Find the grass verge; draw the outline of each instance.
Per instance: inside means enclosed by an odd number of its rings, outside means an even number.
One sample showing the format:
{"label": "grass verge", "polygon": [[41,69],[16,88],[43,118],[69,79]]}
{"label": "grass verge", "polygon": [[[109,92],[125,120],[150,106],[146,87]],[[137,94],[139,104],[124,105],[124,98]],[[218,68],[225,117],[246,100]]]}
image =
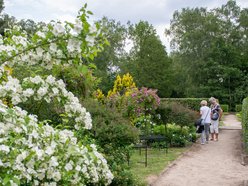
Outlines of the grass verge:
{"label": "grass verge", "polygon": [[242,122],[242,112],[239,112],[235,114],[238,120],[238,121]]}
{"label": "grass verge", "polygon": [[141,156],[139,150],[133,150],[130,161],[130,167],[133,174],[136,178],[140,186],[141,185],[147,185],[146,180],[146,178],[150,175],[159,175],[170,163],[176,159],[184,152],[189,148],[187,147],[183,147],[185,148],[170,148],[169,147],[167,155],[165,149],[156,149],[152,148],[148,149],[148,164],[146,168],[145,165],[145,149],[142,149]]}

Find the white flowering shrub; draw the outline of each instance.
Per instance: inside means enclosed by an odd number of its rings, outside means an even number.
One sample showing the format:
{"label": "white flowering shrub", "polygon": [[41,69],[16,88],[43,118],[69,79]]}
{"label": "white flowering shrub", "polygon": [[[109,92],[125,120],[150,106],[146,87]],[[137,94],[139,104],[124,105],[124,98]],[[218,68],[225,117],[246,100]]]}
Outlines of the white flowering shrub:
{"label": "white flowering shrub", "polygon": [[[39,76],[25,78],[21,84],[19,80],[7,75],[7,81],[3,80],[0,86],[0,98],[10,97],[12,104],[16,105],[27,101],[32,98],[34,100],[44,100],[48,103],[50,103],[52,99],[56,99],[64,108],[65,113],[67,113],[68,117],[74,117],[75,124],[74,128],[78,130],[79,128],[91,129],[92,123],[91,117],[89,112],[86,112],[85,108],[81,106],[77,97],[76,97],[70,92],[66,90],[64,82],[61,80],[56,80],[53,76],[49,75],[47,78],[43,79]],[[4,74],[4,68],[0,69],[0,80],[2,75]],[[84,124],[84,126],[81,125]]]}
{"label": "white flowering shrub", "polygon": [[[70,23],[52,22],[47,25],[41,25],[38,32],[30,36],[25,32],[15,25],[12,29],[6,30],[4,38],[0,34],[0,135],[0,181],[1,185],[37,185],[42,186],[69,185],[107,185],[111,183],[113,176],[109,169],[106,161],[102,155],[98,153],[95,144],[83,145],[74,135],[74,130],[61,130],[55,129],[44,121],[40,121],[36,115],[28,115],[26,111],[17,106],[30,100],[37,101],[44,101],[49,104],[55,101],[61,105],[61,112],[72,119],[74,123],[73,127],[75,131],[83,128],[88,129],[92,127],[90,114],[80,103],[78,99],[71,92],[67,91],[65,83],[61,80],[57,80],[51,75],[43,77],[37,75],[20,80],[12,76],[6,67],[15,70],[15,66],[40,66],[48,69],[52,69],[54,65],[80,65],[85,60],[93,59],[102,48],[106,41],[98,25],[94,23],[90,24],[87,20],[89,13],[84,6],[80,11],[75,23]],[[8,102],[3,104],[2,100]]]}
{"label": "white flowering shrub", "polygon": [[38,32],[31,36],[28,36],[26,32],[16,25],[11,30],[6,30],[5,34],[7,37],[0,36],[0,61],[13,67],[15,64],[22,65],[39,65],[48,69],[52,68],[54,64],[59,65],[78,64],[83,63],[83,59],[87,60],[95,57],[97,53],[103,49],[103,45],[107,42],[102,33],[97,23],[89,24],[87,20],[88,15],[86,10],[83,7],[80,11],[75,23],[71,23],[67,22],[63,23],[53,21],[46,26],[40,25]]}
{"label": "white flowering shrub", "polygon": [[57,130],[46,124],[39,124],[35,115],[28,115],[27,112],[18,107],[15,107],[11,109],[0,103],[0,182],[4,185],[19,185],[25,183],[31,185],[86,185],[91,183],[96,184],[96,183],[109,184],[113,177],[103,156],[97,152],[95,145],[91,145],[88,147],[77,143],[77,138],[75,138],[73,132],[68,130]]}

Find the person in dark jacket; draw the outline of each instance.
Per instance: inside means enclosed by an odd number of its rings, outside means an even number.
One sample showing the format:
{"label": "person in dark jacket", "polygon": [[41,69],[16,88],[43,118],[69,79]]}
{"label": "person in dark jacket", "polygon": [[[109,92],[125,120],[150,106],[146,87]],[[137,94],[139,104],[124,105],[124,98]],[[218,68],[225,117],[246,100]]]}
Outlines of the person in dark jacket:
{"label": "person in dark jacket", "polygon": [[220,106],[217,101],[214,97],[211,97],[209,100],[209,101],[211,104],[210,109],[211,107],[211,123],[210,130],[211,136],[211,140],[218,141],[219,133],[219,120],[221,119],[222,113],[223,112]]}

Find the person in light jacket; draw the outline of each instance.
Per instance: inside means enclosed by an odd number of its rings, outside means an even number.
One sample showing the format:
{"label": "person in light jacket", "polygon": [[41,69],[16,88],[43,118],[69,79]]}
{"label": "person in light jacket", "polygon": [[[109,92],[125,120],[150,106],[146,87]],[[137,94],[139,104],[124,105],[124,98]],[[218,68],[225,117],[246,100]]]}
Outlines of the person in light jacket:
{"label": "person in light jacket", "polygon": [[210,116],[211,114],[211,109],[207,106],[207,102],[206,100],[202,100],[200,104],[201,104],[200,111],[201,118],[203,121],[204,125],[204,129],[201,134],[201,144],[203,144],[208,143],[209,139],[209,131],[211,120]]}

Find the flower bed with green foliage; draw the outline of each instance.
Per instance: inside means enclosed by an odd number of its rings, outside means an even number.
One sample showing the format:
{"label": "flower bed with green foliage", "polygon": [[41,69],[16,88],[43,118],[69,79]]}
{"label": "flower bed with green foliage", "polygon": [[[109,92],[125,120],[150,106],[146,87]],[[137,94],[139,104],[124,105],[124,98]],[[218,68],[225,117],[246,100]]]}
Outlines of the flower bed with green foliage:
{"label": "flower bed with green foliage", "polygon": [[[100,110],[95,109],[99,106],[90,106],[85,102],[93,117],[93,130],[95,130],[96,141],[100,144],[101,147],[104,147],[103,151],[108,161],[111,166],[111,170],[114,174],[114,178],[112,182],[113,185],[135,185],[134,181],[134,177],[130,175],[130,171],[124,166],[127,162],[128,156],[131,150],[130,145],[138,142],[138,135],[148,136],[153,134],[153,126],[155,126],[158,121],[156,110],[160,104],[160,99],[157,94],[157,90],[151,89],[145,87],[139,88],[135,86],[135,83],[131,75],[128,73],[122,76],[118,75],[117,76],[112,89],[108,91],[108,95],[106,97],[99,88],[93,94],[96,100],[102,105]],[[99,122],[94,119],[96,117],[104,120],[104,122]],[[96,121],[96,128],[94,128],[94,124]],[[110,113],[106,111],[110,109]],[[103,135],[107,133],[107,137]],[[102,116],[100,118],[96,115]]]}
{"label": "flower bed with green foliage", "polygon": [[166,140],[170,147],[182,147],[186,146],[187,143],[196,141],[196,131],[194,127],[190,127],[186,126],[182,127],[173,123],[174,124],[159,125],[155,126],[154,129],[154,134],[158,135],[162,135],[165,136]]}
{"label": "flower bed with green foliage", "polygon": [[[93,129],[95,133],[96,142],[102,147],[104,147],[103,151],[110,165],[111,169],[115,177],[112,183],[117,185],[121,183],[124,184],[134,185],[133,178],[127,173],[129,173],[128,169],[123,169],[123,165],[126,163],[125,154],[130,154],[130,149],[128,149],[128,145],[135,142],[135,137],[138,134],[145,137],[152,137],[148,141],[148,146],[151,147],[175,147],[184,147],[188,144],[194,142],[196,138],[194,123],[198,116],[197,112],[184,105],[177,102],[163,102],[161,103],[156,90],[145,88],[147,87],[137,88],[131,75],[126,73],[125,75],[116,77],[113,88],[109,91],[108,96],[104,95],[101,90],[94,91],[94,96],[101,106],[101,110],[95,103],[85,101],[84,103],[92,115],[93,119]],[[157,140],[156,136],[165,136],[165,139],[161,139]],[[197,104],[199,108],[201,99],[197,99]],[[120,174],[115,174],[117,170],[121,173],[122,177],[119,177]],[[138,133],[133,133],[136,127]],[[109,135],[105,136],[103,135],[107,132]],[[107,110],[112,110],[112,112],[108,112]],[[122,115],[122,120],[119,115]],[[130,121],[132,125],[128,124]]]}
{"label": "flower bed with green foliage", "polygon": [[248,153],[248,98],[246,98],[243,100],[242,111],[242,126],[243,134],[244,148],[247,153]]}

